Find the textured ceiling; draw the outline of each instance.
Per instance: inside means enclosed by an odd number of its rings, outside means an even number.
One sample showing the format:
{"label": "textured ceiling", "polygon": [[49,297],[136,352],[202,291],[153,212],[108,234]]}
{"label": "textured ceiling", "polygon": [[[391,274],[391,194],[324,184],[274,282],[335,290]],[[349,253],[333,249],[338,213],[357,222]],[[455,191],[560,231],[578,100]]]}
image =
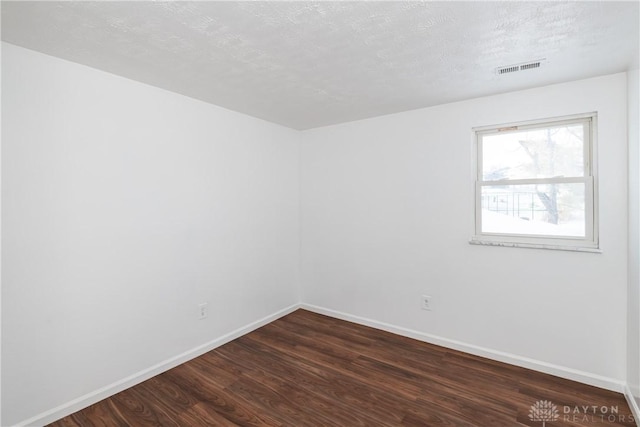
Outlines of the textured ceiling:
{"label": "textured ceiling", "polygon": [[[117,74],[296,129],[306,129],[508,91],[622,71],[638,64],[639,2],[199,2],[89,2],[80,1],[2,2],[2,37],[4,41]],[[544,58],[548,60],[541,68],[497,76],[494,68]]]}

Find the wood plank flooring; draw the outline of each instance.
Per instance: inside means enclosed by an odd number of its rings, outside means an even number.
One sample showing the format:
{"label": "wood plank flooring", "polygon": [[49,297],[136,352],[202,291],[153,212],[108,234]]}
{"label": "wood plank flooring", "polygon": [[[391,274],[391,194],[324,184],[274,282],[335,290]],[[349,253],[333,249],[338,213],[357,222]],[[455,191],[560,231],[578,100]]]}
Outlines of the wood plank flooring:
{"label": "wood plank flooring", "polygon": [[[51,424],[56,427],[97,426],[325,426],[468,426],[487,427],[542,426],[545,419],[545,427],[566,426],[635,426],[624,397],[620,394],[436,346],[302,310],[291,314],[191,361]],[[557,420],[553,412],[539,413],[537,421],[529,418],[531,406],[540,401],[551,401],[557,411]]]}

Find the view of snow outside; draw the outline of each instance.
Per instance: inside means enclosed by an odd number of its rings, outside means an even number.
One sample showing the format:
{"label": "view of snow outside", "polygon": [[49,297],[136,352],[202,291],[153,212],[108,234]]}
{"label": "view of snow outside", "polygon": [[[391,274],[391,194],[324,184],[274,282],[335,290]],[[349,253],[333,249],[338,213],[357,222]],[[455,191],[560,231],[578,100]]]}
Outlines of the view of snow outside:
{"label": "view of snow outside", "polygon": [[585,176],[584,153],[585,148],[582,123],[485,135],[482,140],[482,177],[485,184],[481,186],[482,233],[490,233],[576,237],[585,237],[586,232],[585,209],[585,183],[566,183],[568,182],[511,184],[510,180],[523,180],[581,178]]}

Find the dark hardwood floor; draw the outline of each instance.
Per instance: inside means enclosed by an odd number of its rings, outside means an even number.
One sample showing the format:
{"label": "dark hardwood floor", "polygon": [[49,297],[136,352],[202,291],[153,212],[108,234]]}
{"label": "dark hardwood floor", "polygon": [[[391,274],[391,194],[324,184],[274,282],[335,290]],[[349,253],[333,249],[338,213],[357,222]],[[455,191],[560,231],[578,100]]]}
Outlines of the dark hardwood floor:
{"label": "dark hardwood floor", "polygon": [[[635,426],[625,398],[620,394],[463,353],[305,311],[300,310],[191,361],[58,421],[50,426],[255,426],[476,426],[480,427],[517,426],[553,426]],[[535,420],[530,419],[530,410],[538,401],[547,401],[556,406],[538,412]]]}

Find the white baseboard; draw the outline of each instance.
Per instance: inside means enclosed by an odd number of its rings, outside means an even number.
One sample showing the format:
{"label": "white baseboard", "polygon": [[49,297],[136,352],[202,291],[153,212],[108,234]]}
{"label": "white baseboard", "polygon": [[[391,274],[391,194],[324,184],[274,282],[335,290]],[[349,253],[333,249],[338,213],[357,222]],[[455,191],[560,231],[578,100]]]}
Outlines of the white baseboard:
{"label": "white baseboard", "polygon": [[16,424],[15,427],[38,426],[45,425],[64,417],[186,362],[263,326],[300,308],[339,319],[371,327],[433,344],[525,368],[610,390],[624,394],[636,419],[640,421],[640,410],[627,385],[622,381],[528,358],[409,329],[305,303],[295,304],[206,343],[116,382]]}
{"label": "white baseboard", "polygon": [[628,385],[624,385],[624,393],[625,397],[633,415],[637,426],[640,427],[640,407],[638,406],[638,402],[631,391]]}
{"label": "white baseboard", "polygon": [[123,379],[106,386],[59,406],[16,424],[15,427],[38,426],[45,425],[78,411],[113,395],[153,377],[214,349],[246,334],[296,310],[300,307],[299,303],[290,306],[222,336],[216,339],[173,357]]}
{"label": "white baseboard", "polygon": [[624,394],[626,383],[622,381],[574,369],[500,351],[462,342],[393,325],[309,304],[302,303],[300,308],[339,319],[348,321],[425,342],[498,361],[517,366],[526,368],[571,380],[602,388]]}

